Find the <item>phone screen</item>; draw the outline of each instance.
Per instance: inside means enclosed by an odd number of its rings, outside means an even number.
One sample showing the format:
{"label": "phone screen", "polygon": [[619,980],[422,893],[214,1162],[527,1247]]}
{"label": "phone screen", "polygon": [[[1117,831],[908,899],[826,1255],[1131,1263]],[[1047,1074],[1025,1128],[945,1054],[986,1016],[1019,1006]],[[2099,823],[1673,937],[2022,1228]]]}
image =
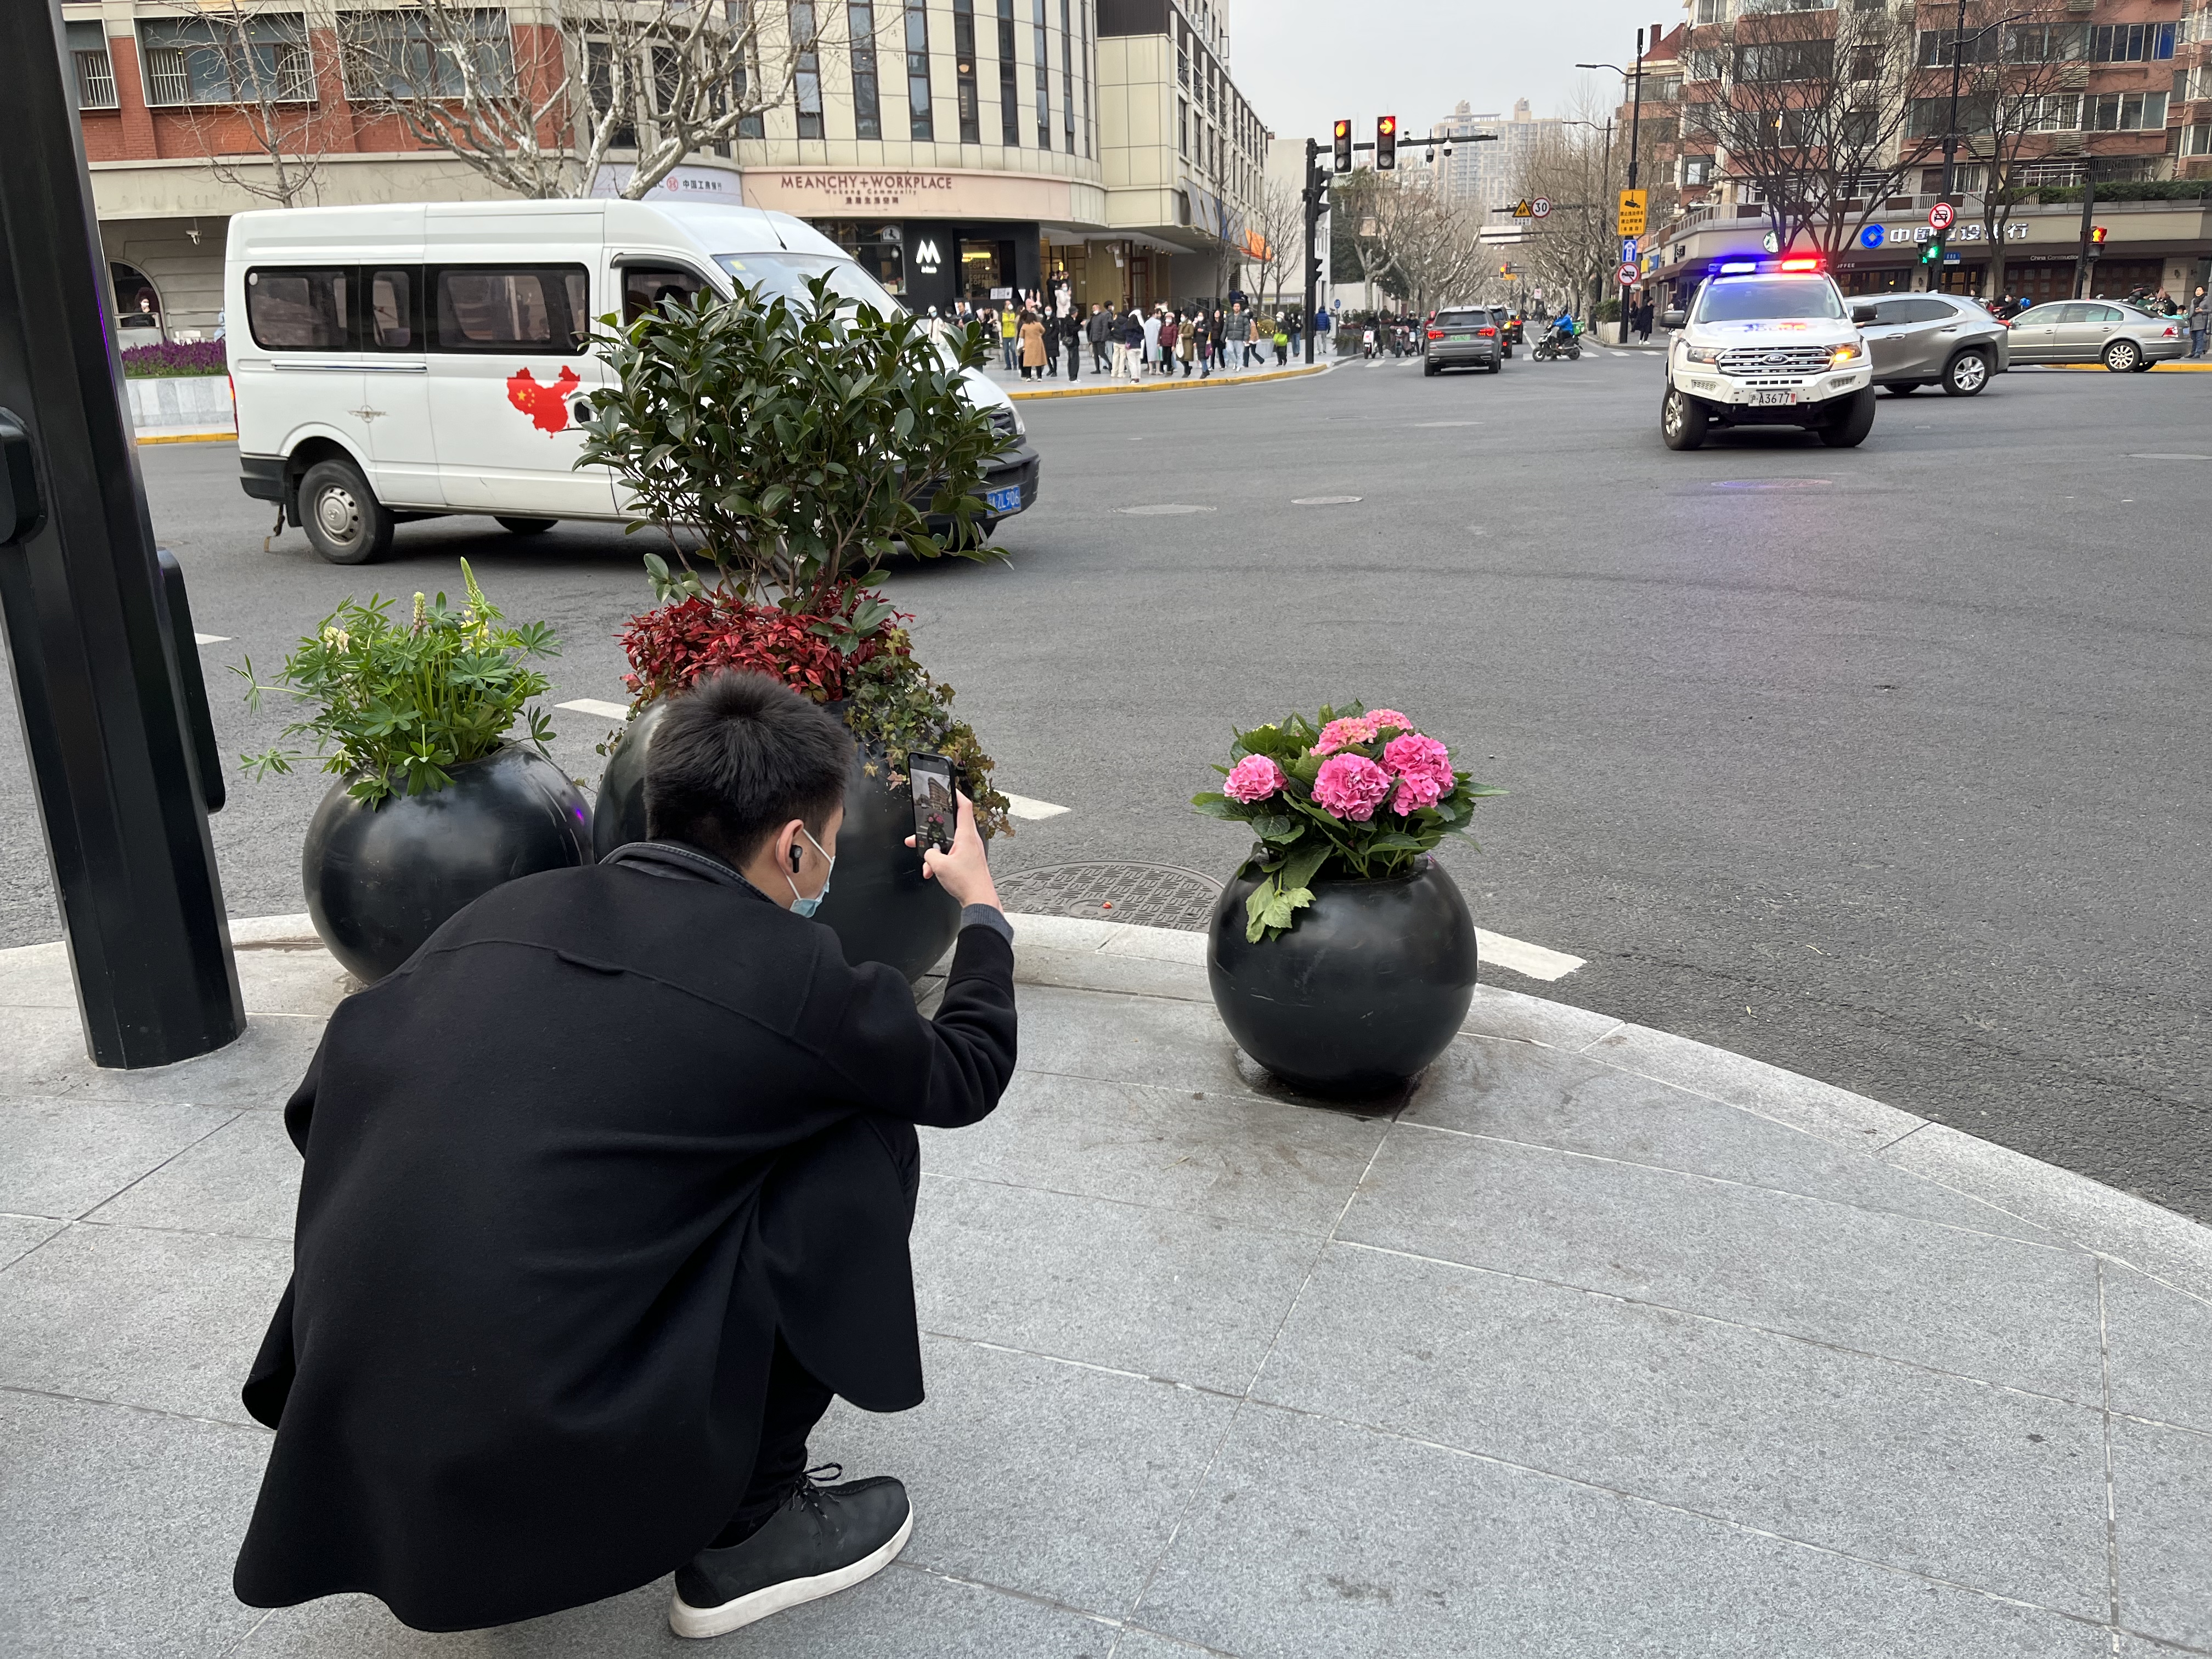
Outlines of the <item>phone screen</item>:
{"label": "phone screen", "polygon": [[916,851],[933,846],[941,851],[951,851],[958,821],[954,767],[944,756],[917,750],[908,752],[908,770],[914,799]]}

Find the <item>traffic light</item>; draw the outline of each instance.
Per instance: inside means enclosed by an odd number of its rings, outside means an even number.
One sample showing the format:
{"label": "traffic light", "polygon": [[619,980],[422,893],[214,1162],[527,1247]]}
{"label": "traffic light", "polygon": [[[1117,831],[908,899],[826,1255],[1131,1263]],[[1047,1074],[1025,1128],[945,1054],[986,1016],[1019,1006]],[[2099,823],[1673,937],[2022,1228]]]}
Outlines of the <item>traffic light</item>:
{"label": "traffic light", "polygon": [[2088,258],[2094,258],[2101,257],[2101,249],[2106,240],[2108,233],[2106,228],[2102,226],[2093,226],[2090,232]]}
{"label": "traffic light", "polygon": [[1944,258],[1948,232],[1938,231],[1922,245],[1918,262],[1923,265],[1939,265]]}
{"label": "traffic light", "polygon": [[1377,119],[1376,149],[1376,167],[1378,171],[1395,169],[1397,139],[1397,123],[1394,115],[1383,115]]}
{"label": "traffic light", "polygon": [[1348,119],[1338,119],[1333,125],[1333,170],[1338,173],[1347,173],[1352,170],[1352,122]]}

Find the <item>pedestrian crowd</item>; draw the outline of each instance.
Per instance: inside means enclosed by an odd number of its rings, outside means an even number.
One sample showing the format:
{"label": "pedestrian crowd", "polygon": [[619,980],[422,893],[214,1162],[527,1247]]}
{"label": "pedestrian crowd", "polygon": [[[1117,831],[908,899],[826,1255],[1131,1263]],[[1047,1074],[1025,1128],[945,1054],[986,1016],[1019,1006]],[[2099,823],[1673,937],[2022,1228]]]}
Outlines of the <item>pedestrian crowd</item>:
{"label": "pedestrian crowd", "polygon": [[[1225,305],[1202,301],[1157,303],[1150,307],[1097,302],[1085,309],[1064,286],[1044,294],[1018,293],[1008,300],[975,306],[957,301],[948,317],[930,307],[925,324],[937,338],[977,323],[999,343],[1001,368],[1026,380],[1079,379],[1087,356],[1092,373],[1137,383],[1146,378],[1209,378],[1215,373],[1289,363],[1303,352],[1305,331],[1299,311],[1249,309],[1241,296],[1232,295]],[[1325,313],[1316,319],[1316,330],[1324,333],[1329,325]]]}

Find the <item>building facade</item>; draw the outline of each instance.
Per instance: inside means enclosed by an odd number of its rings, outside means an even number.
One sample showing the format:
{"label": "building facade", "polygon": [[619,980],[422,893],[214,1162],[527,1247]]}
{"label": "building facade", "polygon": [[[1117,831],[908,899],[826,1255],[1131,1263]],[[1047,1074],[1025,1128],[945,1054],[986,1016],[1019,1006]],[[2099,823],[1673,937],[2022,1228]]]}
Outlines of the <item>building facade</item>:
{"label": "building facade", "polygon": [[[1893,84],[1889,110],[1899,136],[1881,161],[1890,170],[1844,204],[1852,226],[1867,218],[1832,263],[1838,283],[1850,294],[1929,286],[1996,299],[1997,289],[2032,302],[2070,297],[2077,284],[2081,187],[2094,175],[2099,195],[2094,216],[2108,237],[2081,283],[2085,293],[2123,296],[2137,287],[2182,299],[2212,272],[2212,7],[2176,0],[2062,0],[2062,9],[2027,26],[2010,15],[1987,31],[1969,31],[1990,63],[2033,27],[2037,58],[2051,87],[2006,179],[1973,157],[1972,118],[1962,121],[1954,181],[1959,221],[1938,272],[1921,264],[1929,210],[1942,197],[1942,142],[1948,126],[1951,30],[1912,28],[1913,73]],[[1640,260],[1647,285],[1679,295],[1717,258],[1759,248],[1768,217],[1759,191],[1732,161],[1700,107],[1730,95],[1724,26],[1759,9],[1746,0],[1692,0],[1692,20],[1661,38],[1644,62],[1644,166],[1675,188],[1644,241]],[[2002,270],[1995,271],[1983,217],[1986,190],[2009,185],[2022,197],[2003,227]],[[1839,71],[1829,77],[1834,96],[1856,96]]]}
{"label": "building facade", "polygon": [[[1534,118],[1528,100],[1516,100],[1510,115],[1472,113],[1468,102],[1459,102],[1449,118],[1431,125],[1429,137],[1435,144],[1482,137],[1485,142],[1452,144],[1449,155],[1439,152],[1434,164],[1437,191],[1442,199],[1487,218],[1497,210],[1511,206],[1524,164],[1562,125],[1557,118]],[[1413,149],[1413,143],[1405,143],[1401,151]]]}
{"label": "building facade", "polygon": [[[1067,286],[1079,300],[1141,304],[1221,293],[1232,270],[1263,176],[1266,131],[1229,75],[1227,13],[1211,0],[860,0],[816,7],[800,0],[817,47],[793,79],[793,95],[748,121],[729,143],[689,155],[653,189],[787,211],[817,224],[915,309]],[[174,337],[210,333],[220,326],[222,262],[229,216],[274,204],[240,180],[267,185],[274,167],[190,9],[136,0],[64,0],[64,21],[95,198],[119,311],[151,306]],[[296,205],[495,198],[509,194],[458,157],[412,140],[402,124],[349,97],[338,48],[351,15],[303,0],[300,10],[257,9],[254,35],[306,183]],[[562,42],[552,10],[532,4],[477,11],[489,46],[520,63]],[[611,195],[627,185],[639,151],[617,146],[590,188]],[[652,75],[645,66],[633,143],[652,142]]]}

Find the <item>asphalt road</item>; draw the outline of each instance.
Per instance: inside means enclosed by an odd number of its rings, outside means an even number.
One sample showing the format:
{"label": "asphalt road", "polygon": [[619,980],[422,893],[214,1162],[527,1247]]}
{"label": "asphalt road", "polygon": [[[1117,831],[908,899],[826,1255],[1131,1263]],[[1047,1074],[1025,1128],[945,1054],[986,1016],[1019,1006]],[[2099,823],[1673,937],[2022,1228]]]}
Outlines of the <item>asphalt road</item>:
{"label": "asphalt road", "polygon": [[[1662,449],[1656,359],[1601,352],[1578,362],[1425,380],[1413,364],[1352,365],[1319,380],[1164,396],[1088,398],[1025,405],[1046,468],[1040,506],[1006,528],[1010,564],[913,568],[891,581],[927,665],[952,684],[1012,789],[1073,808],[1000,847],[1005,867],[1091,860],[1164,863],[1225,876],[1243,850],[1237,831],[1188,811],[1235,726],[1355,696],[1411,711],[1481,778],[1512,792],[1483,807],[1482,850],[1446,854],[1485,927],[1588,958],[1588,967],[1548,987],[1497,971],[1498,981],[1674,1031],[1827,1079],[2212,1220],[2212,1138],[2207,1135],[2207,807],[2212,795],[2211,374],[2016,372],[1977,399],[1887,398],[1863,448],[1832,452],[1794,432],[1722,438],[1692,455]],[[260,746],[279,722],[247,714],[223,665],[268,665],[345,593],[457,586],[462,554],[511,617],[550,620],[565,641],[552,700],[622,697],[614,628],[647,600],[635,539],[574,526],[527,544],[471,519],[402,528],[392,562],[366,572],[322,566],[295,531],[264,547],[269,510],[238,492],[234,449],[206,445],[141,451],[156,528],[187,566],[215,704],[226,750]],[[300,835],[325,781],[313,775],[236,784],[216,833],[234,915],[298,910]],[[14,719],[0,740],[0,944],[57,936]],[[556,758],[591,779],[605,722],[561,714]]]}

